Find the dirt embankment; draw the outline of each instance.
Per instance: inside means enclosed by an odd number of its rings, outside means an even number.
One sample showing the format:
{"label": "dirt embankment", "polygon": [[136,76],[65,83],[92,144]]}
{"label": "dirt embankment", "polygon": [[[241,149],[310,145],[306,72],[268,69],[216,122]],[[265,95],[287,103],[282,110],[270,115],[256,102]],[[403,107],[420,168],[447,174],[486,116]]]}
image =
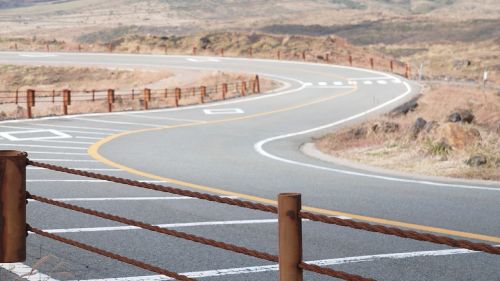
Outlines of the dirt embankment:
{"label": "dirt embankment", "polygon": [[491,180],[500,180],[500,91],[485,91],[479,88],[458,86],[427,85],[423,95],[399,107],[392,112],[374,120],[368,121],[360,125],[349,127],[315,140],[315,145],[323,152],[341,158],[374,166],[424,175]]}

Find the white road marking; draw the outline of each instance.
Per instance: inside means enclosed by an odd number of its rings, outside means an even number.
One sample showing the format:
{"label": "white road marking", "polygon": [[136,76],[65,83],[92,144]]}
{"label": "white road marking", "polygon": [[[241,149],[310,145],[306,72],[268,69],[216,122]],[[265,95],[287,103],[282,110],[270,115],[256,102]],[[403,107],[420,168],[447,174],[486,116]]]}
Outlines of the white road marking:
{"label": "white road marking", "polygon": [[197,120],[180,118],[164,117],[148,116],[136,114],[129,114],[131,115],[127,115],[127,117],[134,117],[147,119],[164,120],[176,121],[187,122],[191,122],[200,123],[207,122],[203,120]]}
{"label": "white road marking", "polygon": [[[56,198],[52,200],[54,200],[66,202],[79,201],[137,201],[160,200],[200,200],[200,199],[192,197],[182,196],[179,196],[175,197],[113,197],[105,198],[101,197],[91,198]],[[239,197],[235,196],[221,196],[224,198],[228,198],[235,199]],[[28,199],[28,202],[29,201],[38,202],[32,199]]]}
{"label": "white road marking", "polygon": [[79,153],[61,152],[43,151],[28,151],[28,154],[46,154],[63,155],[69,155],[88,156],[88,154],[86,153]]}
{"label": "white road marking", "polygon": [[[260,220],[245,220],[223,221],[195,222],[185,223],[158,224],[154,225],[162,228],[180,228],[185,227],[208,226],[233,225],[252,224],[278,223],[278,219],[262,219]],[[58,229],[53,229],[43,230],[49,233],[71,233],[94,232],[112,231],[135,230],[140,230],[140,227],[130,226],[115,226],[111,227],[100,227],[80,228]]]}
{"label": "white road marking", "polygon": [[80,126],[74,126],[60,125],[56,125],[44,123],[31,123],[31,125],[46,127],[46,126],[60,128],[80,129],[87,129],[99,131],[119,132],[123,132],[123,130],[119,130],[107,128],[86,127]]}
{"label": "white road marking", "polygon": [[49,276],[41,273],[37,270],[30,267],[22,263],[0,263],[0,268],[2,268],[9,271],[14,274],[28,281],[60,281],[52,278]]}
{"label": "white road marking", "polygon": [[72,147],[56,146],[52,146],[36,145],[18,144],[6,144],[0,143],[0,146],[12,146],[24,148],[25,147],[31,147],[44,148],[63,149],[83,150],[87,150],[89,148],[83,147]]}
{"label": "white road marking", "polygon": [[[397,253],[374,255],[358,256],[341,258],[306,261],[306,263],[321,266],[327,266],[366,262],[371,262],[383,260],[397,260],[410,258],[427,257],[432,257],[456,255],[479,253],[474,251],[463,249],[452,249],[450,250],[420,251],[416,252],[409,252]],[[258,273],[274,271],[278,271],[278,265],[274,264],[275,265],[269,265],[245,267],[212,270],[180,273],[181,274],[191,278],[217,277],[230,275],[234,275]],[[158,281],[175,280],[163,275],[150,275],[146,276],[127,277],[115,278],[79,280],[81,281]]]}
{"label": "white road marking", "polygon": [[392,83],[401,84],[402,82],[402,81],[398,79],[394,79],[393,81],[392,79]]}
{"label": "white road marking", "polygon": [[369,80],[367,80],[362,82],[364,83],[362,84],[369,85],[373,84],[373,82]]}
{"label": "white road marking", "polygon": [[314,83],[307,82],[302,84],[305,86],[312,86],[313,84]]}
{"label": "white road marking", "polygon": [[341,86],[345,84],[344,83],[340,81],[336,81],[332,83],[337,86]]}
{"label": "white road marking", "polygon": [[185,60],[192,62],[201,62],[199,60],[192,58],[188,58]]}
{"label": "white road marking", "polygon": [[238,108],[221,108],[217,109],[204,109],[203,112],[208,115],[219,115],[224,114],[222,115],[231,114],[243,114],[244,112],[242,109]]}
{"label": "white road marking", "polygon": [[321,86],[326,86],[329,84],[326,82],[318,82],[318,85]]}
{"label": "white road marking", "polygon": [[[114,183],[114,182],[102,180],[93,179],[71,180],[51,179],[28,179],[27,182],[82,182],[101,183]],[[168,181],[148,180],[144,180],[146,181],[140,181],[138,182],[149,183],[168,183]]]}
{"label": "white road marking", "polygon": [[[71,138],[71,136],[62,132],[56,130],[50,129],[38,129],[36,130],[13,131],[5,132],[0,132],[0,136],[1,136],[11,141],[20,141],[37,140],[60,139]],[[30,134],[35,134],[38,133],[49,133],[53,135],[54,136],[27,137],[23,138],[15,135]]]}
{"label": "white road marking", "polygon": [[38,58],[56,57],[59,55],[53,54],[35,53],[26,53],[24,54],[17,54],[21,57]]}
{"label": "white road marking", "polygon": [[33,140],[33,141],[40,142],[49,142],[60,143],[77,144],[93,144],[93,142],[86,142],[72,141],[68,141],[52,140],[46,140],[41,139],[37,140]]}
{"label": "white road marking", "polygon": [[404,82],[404,84],[407,90],[401,95],[370,109],[343,119],[334,122],[310,129],[302,131],[277,136],[265,139],[258,142],[253,146],[256,152],[268,158],[285,163],[305,167],[350,175],[377,179],[397,182],[414,183],[424,185],[470,189],[494,191],[500,192],[500,188],[478,186],[457,184],[451,184],[435,182],[423,180],[417,180],[393,177],[394,176],[384,176],[333,168],[311,164],[296,161],[280,157],[272,154],[263,149],[263,146],[268,143],[278,140],[311,133],[337,126],[356,119],[360,118],[391,104],[408,96],[411,92],[411,88],[408,83]]}
{"label": "white road marking", "polygon": [[93,122],[102,123],[117,124],[130,125],[134,125],[148,127],[158,127],[160,126],[143,123],[126,122],[118,121],[100,120],[88,118],[78,117],[76,117],[72,119],[79,120]]}
{"label": "white road marking", "polygon": [[356,85],[359,83],[356,81],[348,81],[348,84],[352,85]]}
{"label": "white road marking", "polygon": [[[101,135],[105,136],[109,136],[111,134],[109,133],[104,133],[92,132],[84,131],[70,130],[62,129],[58,131],[74,133],[89,134]],[[0,127],[13,129],[17,129],[30,130],[30,129],[34,130],[38,130],[40,128],[28,127],[11,126],[5,125],[0,125]],[[12,120],[8,120],[10,121],[5,121],[5,123],[14,121]],[[24,121],[22,120],[15,120],[18,121]]]}
{"label": "white road marking", "polygon": [[386,80],[377,80],[377,83],[380,84],[384,85],[388,83],[387,82]]}
{"label": "white road marking", "polygon": [[[88,171],[100,171],[115,172],[122,171],[121,169],[105,168],[72,168],[72,169]],[[30,170],[44,170],[51,171],[44,168],[38,167],[34,167],[28,166],[27,169]]]}
{"label": "white road marking", "polygon": [[91,162],[95,163],[100,161],[94,160],[88,160],[70,159],[59,159],[45,158],[43,159],[31,159],[29,160],[38,161],[44,161],[61,162]]}
{"label": "white road marking", "polygon": [[387,80],[394,79],[394,77],[392,76],[386,75],[388,76],[375,77],[371,77],[355,78],[348,78],[348,80]]}

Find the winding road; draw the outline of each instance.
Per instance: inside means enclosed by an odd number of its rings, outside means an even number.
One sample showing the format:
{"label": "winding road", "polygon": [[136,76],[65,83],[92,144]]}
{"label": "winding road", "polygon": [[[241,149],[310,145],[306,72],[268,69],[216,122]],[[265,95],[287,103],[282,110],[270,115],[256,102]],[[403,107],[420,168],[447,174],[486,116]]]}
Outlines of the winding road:
{"label": "winding road", "polygon": [[[316,137],[342,126],[389,110],[419,93],[419,86],[398,76],[364,69],[311,63],[235,58],[111,54],[31,53],[1,52],[0,64],[74,65],[156,69],[208,69],[254,73],[282,82],[282,87],[274,92],[202,105],[158,110],[80,115],[0,122],[0,149],[27,150],[30,159],[64,166],[263,203],[274,204],[279,192],[301,192],[304,209],[331,216],[387,225],[497,245],[500,241],[500,186],[498,182],[477,182],[410,177],[373,172],[323,161],[301,153],[301,146]],[[277,250],[277,221],[275,216],[260,212],[34,168],[28,166],[28,190],[32,193],[115,214],[275,254]],[[500,260],[498,256],[312,222],[303,221],[304,261],[380,280],[500,280]],[[202,280],[277,280],[277,266],[271,263],[218,249],[129,227],[31,201],[28,206],[29,223],[38,228],[154,264]],[[30,280],[156,281],[169,279],[32,234],[28,238],[28,260],[23,264],[0,264],[0,280],[14,280],[18,275]],[[333,280],[313,273],[305,273],[305,280]]]}

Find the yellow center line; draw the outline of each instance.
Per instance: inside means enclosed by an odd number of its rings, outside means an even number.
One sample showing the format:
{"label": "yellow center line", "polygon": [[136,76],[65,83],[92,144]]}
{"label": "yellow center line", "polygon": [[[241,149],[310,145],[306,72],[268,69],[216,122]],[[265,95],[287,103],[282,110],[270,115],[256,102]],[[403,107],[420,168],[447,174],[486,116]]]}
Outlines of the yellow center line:
{"label": "yellow center line", "polygon": [[[151,128],[128,131],[112,135],[100,140],[89,147],[88,154],[95,159],[105,164],[142,177],[162,181],[166,181],[178,185],[194,189],[226,196],[236,196],[243,199],[266,204],[277,205],[277,201],[266,198],[222,189],[166,177],[139,170],[113,161],[103,156],[99,151],[102,146],[112,141],[125,136],[139,133],[179,128],[217,124],[256,118],[298,109],[331,100],[354,93],[358,89],[355,84],[353,89],[336,95],[271,111],[263,112],[245,116],[208,121],[201,123],[188,123],[170,126],[162,126],[155,128]],[[302,209],[308,211],[330,216],[343,216],[366,222],[382,224],[392,226],[447,235],[492,242],[500,243],[500,237],[460,231],[405,222],[361,215],[326,209],[309,206],[303,206]]]}

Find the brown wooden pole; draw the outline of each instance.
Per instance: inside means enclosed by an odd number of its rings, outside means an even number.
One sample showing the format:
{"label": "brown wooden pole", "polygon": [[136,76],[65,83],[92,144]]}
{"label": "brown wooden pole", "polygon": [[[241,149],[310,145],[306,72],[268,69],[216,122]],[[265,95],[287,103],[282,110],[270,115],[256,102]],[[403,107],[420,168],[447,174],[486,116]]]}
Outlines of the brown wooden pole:
{"label": "brown wooden pole", "polygon": [[303,271],[299,266],[300,262],[302,262],[302,228],[301,219],[299,215],[301,208],[301,195],[297,193],[281,193],[278,197],[278,213],[279,235],[279,269],[280,281],[303,281]]}
{"label": "brown wooden pole", "polygon": [[132,89],[132,96],[131,97],[133,101],[135,98],[135,91],[136,90]]}
{"label": "brown wooden pole", "polygon": [[280,60],[281,58],[281,53],[279,49],[277,52],[277,59]]}
{"label": "brown wooden pole", "polygon": [[67,89],[64,89],[63,92],[63,113],[64,115],[68,115],[68,105],[71,105],[71,91]]}
{"label": "brown wooden pole", "polygon": [[410,71],[409,66],[407,63],[405,66],[405,76],[408,80],[410,76]]}
{"label": "brown wooden pole", "polygon": [[390,62],[390,68],[391,72],[394,72],[394,68],[393,61],[392,59]]}
{"label": "brown wooden pole", "polygon": [[95,91],[93,88],[92,93],[92,101],[95,102]]}
{"label": "brown wooden pole", "polygon": [[200,89],[200,103],[204,104],[202,103],[204,103],[204,98],[206,95],[206,86],[201,86]]}
{"label": "brown wooden pole", "polygon": [[220,56],[224,57],[224,48],[221,48],[220,51]]}
{"label": "brown wooden pole", "polygon": [[197,54],[197,47],[193,47],[192,52],[193,56],[196,56]]}
{"label": "brown wooden pole", "polygon": [[53,90],[52,93],[52,103],[55,103],[55,90]]}
{"label": "brown wooden pole", "polygon": [[27,154],[19,151],[0,150],[0,155],[0,248],[0,263],[11,263],[22,262],[26,260],[26,238],[27,234],[26,215],[26,176]]}
{"label": "brown wooden pole", "polygon": [[352,55],[349,55],[348,59],[349,61],[349,65],[352,66],[353,64],[353,60]]}
{"label": "brown wooden pole", "polygon": [[372,58],[370,58],[370,64],[372,70],[374,67],[374,59]]}
{"label": "brown wooden pole", "polygon": [[108,89],[108,93],[107,91],[108,97],[108,112],[112,112],[112,106],[115,101],[115,91],[112,89]]}
{"label": "brown wooden pole", "polygon": [[19,99],[19,91],[20,90],[16,89],[15,98],[15,103],[17,106]]}
{"label": "brown wooden pole", "polygon": [[255,77],[256,89],[257,93],[261,93],[260,84],[259,76],[257,74]]}
{"label": "brown wooden pole", "polygon": [[228,91],[228,87],[227,83],[223,83],[222,86],[222,100],[225,100],[226,98],[227,93]]}
{"label": "brown wooden pole", "polygon": [[27,95],[26,99],[27,105],[27,117],[31,119],[32,117],[33,119],[32,112],[32,107],[35,106],[35,90],[30,89],[28,90],[27,91]]}
{"label": "brown wooden pole", "polygon": [[248,49],[249,57],[252,58],[253,56],[253,49],[251,47]]}
{"label": "brown wooden pole", "polygon": [[144,92],[144,109],[147,110],[149,109],[149,104],[151,97],[151,90],[147,88],[145,88],[143,94]]}
{"label": "brown wooden pole", "polygon": [[181,89],[179,88],[175,88],[174,103],[175,107],[178,107],[179,105],[179,101],[181,97]]}
{"label": "brown wooden pole", "polygon": [[325,53],[325,60],[328,64],[330,61],[328,52],[326,55]]}
{"label": "brown wooden pole", "polygon": [[302,51],[302,58],[305,62],[306,58],[306,52],[304,51]]}
{"label": "brown wooden pole", "polygon": [[241,92],[242,96],[246,96],[247,87],[246,86],[246,81],[242,81],[241,84]]}

